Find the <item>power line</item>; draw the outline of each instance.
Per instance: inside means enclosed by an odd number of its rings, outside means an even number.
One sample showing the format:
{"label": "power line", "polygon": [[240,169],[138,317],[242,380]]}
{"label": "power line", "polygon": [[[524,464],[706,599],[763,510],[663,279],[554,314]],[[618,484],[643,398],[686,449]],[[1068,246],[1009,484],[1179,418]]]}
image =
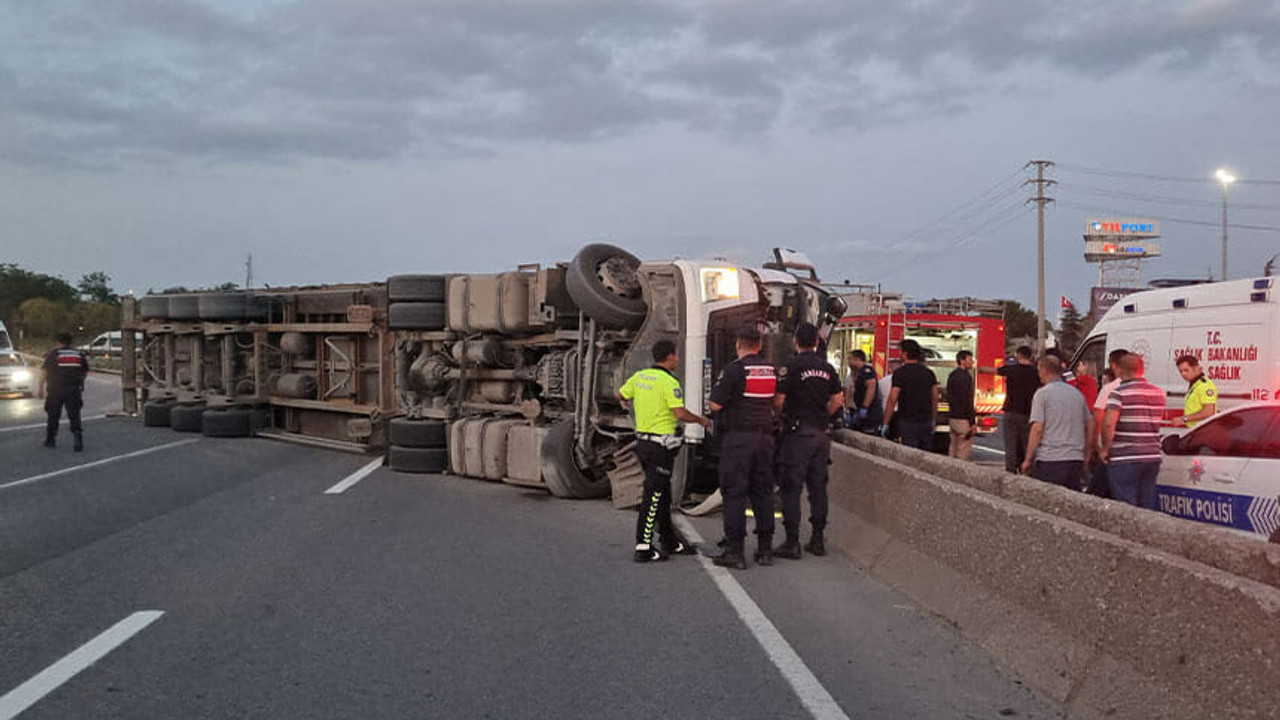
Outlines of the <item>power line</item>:
{"label": "power line", "polygon": [[[949,220],[963,221],[971,217],[976,213],[981,213],[1020,188],[1022,183],[1014,182],[1011,186],[1007,183],[1022,174],[1021,168],[1005,176],[971,199],[961,203],[933,221],[918,227],[897,239],[886,244],[887,248],[897,247],[935,227]],[[993,197],[987,197],[996,191],[1004,189]]]}
{"label": "power line", "polygon": [[[1157,215],[1151,215],[1152,219],[1158,220],[1169,223],[1213,227],[1221,227],[1221,223],[1194,220]],[[1099,210],[1095,207],[1072,203],[1067,201],[1059,201],[1061,206],[1090,213],[1104,215],[1111,214],[1120,215],[1124,213]],[[1228,228],[1235,229],[1274,232],[1280,232],[1280,226],[1241,224],[1229,223]]]}
{"label": "power line", "polygon": [[[1069,172],[1162,182],[1202,184],[1216,184],[1217,180],[1210,177],[1203,178],[1199,177],[1175,176],[1151,173],[1124,171],[1069,164],[1057,164],[1058,169]],[[1280,180],[1252,178],[1240,178],[1234,181],[1238,184],[1255,184],[1280,185]]]}
{"label": "power line", "polygon": [[[1104,197],[1112,197],[1159,204],[1169,204],[1210,208],[1216,208],[1220,205],[1217,200],[1182,198],[1178,197],[1145,194],[1066,182],[1061,182],[1059,187],[1073,189],[1086,194]],[[1234,208],[1270,212],[1280,212],[1280,205],[1274,204],[1244,203],[1232,202],[1230,206]]]}

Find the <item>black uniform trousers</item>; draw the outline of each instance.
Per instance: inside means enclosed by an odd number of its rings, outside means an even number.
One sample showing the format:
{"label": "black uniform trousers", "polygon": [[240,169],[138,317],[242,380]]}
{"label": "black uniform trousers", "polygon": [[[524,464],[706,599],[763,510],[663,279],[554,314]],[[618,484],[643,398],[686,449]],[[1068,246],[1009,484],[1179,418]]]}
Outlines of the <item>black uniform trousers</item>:
{"label": "black uniform trousers", "polygon": [[65,407],[70,427],[72,433],[78,435],[82,433],[82,425],[81,410],[83,406],[82,388],[75,386],[63,388],[50,388],[46,397],[45,408],[48,416],[47,421],[47,439],[52,440],[56,437],[63,408]]}
{"label": "black uniform trousers", "polygon": [[636,530],[636,543],[650,545],[654,542],[655,530],[664,543],[673,544],[676,537],[671,517],[672,472],[678,448],[667,449],[662,444],[640,438],[636,444],[635,452],[644,472],[645,477],[642,500],[639,509]]}
{"label": "black uniform trousers", "polygon": [[771,537],[774,532],[773,498],[775,442],[772,433],[730,432],[722,441],[719,462],[720,485],[724,503],[724,528],[726,540],[733,544],[741,544],[746,536],[745,512],[749,498],[755,519],[755,531],[758,536]]}
{"label": "black uniform trousers", "polygon": [[780,454],[781,476],[779,484],[782,496],[784,529],[789,538],[798,536],[801,514],[801,497],[803,488],[807,487],[811,506],[810,521],[815,532],[820,532],[826,527],[828,512],[828,497],[827,490],[830,453],[830,439],[825,431],[802,427],[783,437]]}

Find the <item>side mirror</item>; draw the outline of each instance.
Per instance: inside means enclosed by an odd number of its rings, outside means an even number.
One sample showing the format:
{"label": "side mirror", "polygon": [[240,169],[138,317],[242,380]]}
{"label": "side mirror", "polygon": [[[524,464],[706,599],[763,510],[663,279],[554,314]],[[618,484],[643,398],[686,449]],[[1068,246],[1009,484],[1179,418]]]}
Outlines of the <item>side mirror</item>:
{"label": "side mirror", "polygon": [[1171,434],[1164,437],[1161,442],[1161,449],[1163,454],[1168,455],[1177,455],[1181,454],[1181,436],[1175,434]]}
{"label": "side mirror", "polygon": [[846,311],[848,306],[844,299],[835,295],[831,295],[828,299],[825,310],[826,316],[833,321],[837,321],[844,317]]}

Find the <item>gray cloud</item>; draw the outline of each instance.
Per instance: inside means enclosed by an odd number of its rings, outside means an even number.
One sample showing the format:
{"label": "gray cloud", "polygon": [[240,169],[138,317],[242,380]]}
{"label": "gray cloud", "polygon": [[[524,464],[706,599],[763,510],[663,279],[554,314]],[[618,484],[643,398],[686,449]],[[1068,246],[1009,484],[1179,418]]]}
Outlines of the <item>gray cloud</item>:
{"label": "gray cloud", "polygon": [[623,135],[665,123],[727,137],[766,136],[781,125],[816,129],[861,128],[965,111],[983,93],[1015,91],[1048,71],[1103,78],[1151,64],[1176,74],[1252,61],[1274,70],[1280,62],[1280,3],[1266,0],[1147,0],[1139,2],[1019,0],[884,2],[877,0],[646,1],[642,0],[401,0],[308,2],[270,6],[250,14],[195,0],[9,0],[0,10],[0,160],[33,165],[103,165],[191,158],[288,162],[307,158],[378,159],[425,153],[485,152],[519,140],[578,142]]}

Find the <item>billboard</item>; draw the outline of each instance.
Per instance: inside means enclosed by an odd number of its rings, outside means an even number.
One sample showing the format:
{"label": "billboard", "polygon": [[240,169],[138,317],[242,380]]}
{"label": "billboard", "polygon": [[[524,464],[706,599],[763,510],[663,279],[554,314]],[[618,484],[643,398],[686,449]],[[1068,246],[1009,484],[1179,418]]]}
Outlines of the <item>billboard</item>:
{"label": "billboard", "polygon": [[1160,236],[1159,227],[1157,221],[1149,219],[1093,218],[1087,221],[1086,236],[1102,236],[1140,238],[1155,238]]}
{"label": "billboard", "polygon": [[1095,321],[1099,319],[1113,306],[1126,295],[1144,290],[1141,288],[1093,287],[1091,293],[1090,317]]}

